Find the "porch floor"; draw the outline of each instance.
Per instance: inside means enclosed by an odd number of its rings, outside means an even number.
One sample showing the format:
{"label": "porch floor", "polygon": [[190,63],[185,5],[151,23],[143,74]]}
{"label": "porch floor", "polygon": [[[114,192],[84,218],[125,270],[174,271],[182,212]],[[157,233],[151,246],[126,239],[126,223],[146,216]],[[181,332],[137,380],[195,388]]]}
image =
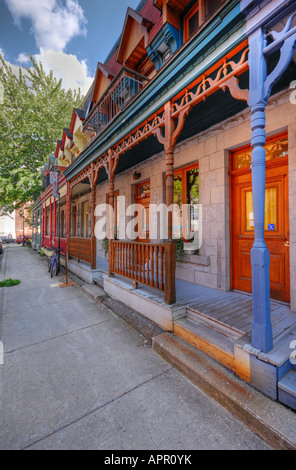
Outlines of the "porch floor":
{"label": "porch floor", "polygon": [[[223,326],[229,327],[242,336],[251,333],[253,312],[252,307],[252,295],[246,293],[234,291],[225,292],[186,281],[178,279],[176,279],[176,296],[177,300],[175,306],[182,306],[187,308],[187,312],[202,314],[204,317],[219,323]],[[271,319],[273,330],[274,345],[286,334],[289,329],[296,326],[296,312],[291,312],[289,304],[271,300]],[[138,283],[137,293],[164,305],[164,293],[145,285]],[[97,269],[101,269],[104,274],[108,273],[108,264],[107,260],[101,258],[97,259]],[[131,288],[133,282],[126,278],[116,275],[120,282]]]}

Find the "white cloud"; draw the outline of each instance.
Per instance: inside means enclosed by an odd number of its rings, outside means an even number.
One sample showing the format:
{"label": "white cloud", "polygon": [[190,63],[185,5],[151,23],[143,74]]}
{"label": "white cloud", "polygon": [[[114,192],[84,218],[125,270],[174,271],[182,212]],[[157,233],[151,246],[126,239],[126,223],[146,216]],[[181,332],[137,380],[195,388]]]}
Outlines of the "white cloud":
{"label": "white cloud", "polygon": [[16,62],[20,63],[21,64],[27,64],[31,61],[30,60],[29,56],[25,53],[21,52],[16,60]]}
{"label": "white cloud", "polygon": [[[86,25],[87,21],[83,11],[77,0],[57,0],[5,0],[16,24],[21,28],[21,22],[24,17],[32,23],[32,30],[36,44],[40,52],[33,57],[38,61],[42,63],[44,69],[48,74],[51,69],[58,79],[62,78],[64,88],[80,89],[83,94],[87,92],[92,82],[93,78],[89,76],[86,61],[79,61],[75,55],[65,53],[64,51],[69,41],[76,36],[82,35],[86,35]],[[30,66],[30,60],[28,56],[25,52],[21,52],[16,60],[17,63],[22,66]]]}
{"label": "white cloud", "polygon": [[22,18],[28,18],[32,23],[32,29],[38,49],[59,51],[63,51],[70,40],[77,35],[86,35],[86,30],[85,26],[87,22],[82,8],[76,0],[65,0],[65,5],[63,6],[55,0],[5,0],[17,26],[21,26],[21,22]]}
{"label": "white cloud", "polygon": [[34,58],[43,65],[44,69],[48,74],[51,69],[53,71],[54,75],[58,79],[62,78],[64,89],[76,89],[80,88],[83,95],[85,95],[92,84],[93,78],[88,75],[87,65],[85,61],[80,62],[76,56],[71,54],[66,54],[61,51],[45,50],[41,49],[40,54],[35,55]]}

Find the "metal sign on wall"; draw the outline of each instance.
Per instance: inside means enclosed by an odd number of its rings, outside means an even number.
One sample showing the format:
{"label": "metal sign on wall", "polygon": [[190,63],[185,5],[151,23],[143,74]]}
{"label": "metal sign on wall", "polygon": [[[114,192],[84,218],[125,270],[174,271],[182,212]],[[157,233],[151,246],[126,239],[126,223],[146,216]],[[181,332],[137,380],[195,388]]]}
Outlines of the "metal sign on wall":
{"label": "metal sign on wall", "polygon": [[50,174],[50,184],[52,184],[53,192],[53,196],[54,198],[58,198],[59,195],[58,190],[59,190],[58,185],[59,181],[58,180],[58,173],[54,171],[51,171]]}

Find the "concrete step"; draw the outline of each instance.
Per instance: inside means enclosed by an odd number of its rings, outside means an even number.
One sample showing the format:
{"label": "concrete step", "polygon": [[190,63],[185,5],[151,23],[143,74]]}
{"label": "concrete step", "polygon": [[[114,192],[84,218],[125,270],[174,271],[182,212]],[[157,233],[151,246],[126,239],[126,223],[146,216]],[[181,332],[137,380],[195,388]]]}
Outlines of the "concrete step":
{"label": "concrete step", "polygon": [[278,383],[278,398],[280,402],[288,406],[294,410],[296,410],[296,371],[293,367]]}
{"label": "concrete step", "polygon": [[234,369],[234,340],[217,331],[212,329],[211,326],[207,326],[189,318],[184,318],[174,322],[174,334],[198,349],[216,360],[220,363],[232,370]]}
{"label": "concrete step", "polygon": [[88,298],[94,302],[102,300],[106,297],[106,294],[102,288],[97,285],[91,284],[86,284],[81,286],[81,289],[84,294],[88,296]]}
{"label": "concrete step", "polygon": [[283,450],[296,450],[295,417],[295,413],[280,403],[274,401],[262,394],[217,362],[178,337],[171,333],[164,333],[153,338],[153,349],[191,381],[249,427],[255,433],[271,446],[276,449]]}
{"label": "concrete step", "polygon": [[97,276],[97,277],[93,279],[94,284],[97,285],[102,288],[104,287],[104,281],[102,275],[101,276]]}

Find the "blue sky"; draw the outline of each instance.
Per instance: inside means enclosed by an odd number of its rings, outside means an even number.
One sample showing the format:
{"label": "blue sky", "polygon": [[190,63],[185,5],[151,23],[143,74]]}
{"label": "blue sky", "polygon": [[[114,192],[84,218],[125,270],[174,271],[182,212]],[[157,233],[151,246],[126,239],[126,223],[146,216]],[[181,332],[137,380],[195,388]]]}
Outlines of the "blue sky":
{"label": "blue sky", "polygon": [[85,94],[95,74],[97,62],[104,62],[106,58],[120,34],[122,29],[127,8],[136,8],[141,0],[0,0],[0,50],[6,61],[15,66],[31,66],[27,55],[32,54],[37,60],[42,62],[46,71],[53,70],[56,76],[63,79],[64,88],[75,88],[80,87]]}

